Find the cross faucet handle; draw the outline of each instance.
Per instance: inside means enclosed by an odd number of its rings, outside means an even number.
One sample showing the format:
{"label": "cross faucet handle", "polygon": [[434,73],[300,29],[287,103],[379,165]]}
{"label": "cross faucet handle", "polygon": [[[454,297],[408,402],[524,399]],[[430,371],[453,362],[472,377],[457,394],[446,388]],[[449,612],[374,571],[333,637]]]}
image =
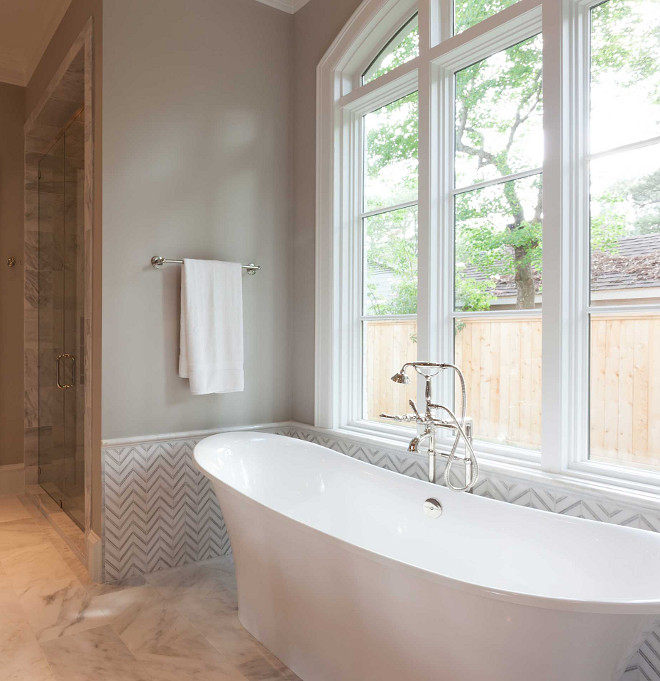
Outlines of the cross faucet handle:
{"label": "cross faucet handle", "polygon": [[379,418],[393,420],[399,422],[417,422],[418,417],[413,414],[407,414],[402,416],[398,415],[392,415],[384,413],[380,413]]}

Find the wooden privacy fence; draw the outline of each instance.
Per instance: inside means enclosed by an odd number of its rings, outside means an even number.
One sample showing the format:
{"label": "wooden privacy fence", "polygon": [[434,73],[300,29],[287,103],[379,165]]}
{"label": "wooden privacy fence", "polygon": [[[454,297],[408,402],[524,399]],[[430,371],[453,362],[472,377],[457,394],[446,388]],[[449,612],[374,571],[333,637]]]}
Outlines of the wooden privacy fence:
{"label": "wooden privacy fence", "polygon": [[[591,335],[591,457],[596,460],[615,463],[658,466],[660,462],[660,316],[608,316],[593,317]],[[468,410],[475,423],[475,435],[477,439],[539,450],[541,440],[542,326],[540,317],[503,318],[468,318],[457,321],[455,340],[455,360],[465,374],[468,396]],[[375,421],[381,412],[400,414],[408,412],[408,399],[416,399],[416,381],[404,386],[390,382],[390,377],[406,361],[411,361],[417,357],[415,320],[369,322],[365,333],[366,347],[366,401],[368,418]]]}
{"label": "wooden privacy fence", "polygon": [[660,315],[592,317],[591,342],[591,422],[590,433],[592,458],[607,462],[659,467],[660,463]]}
{"label": "wooden privacy fence", "polygon": [[[416,343],[417,325],[415,320],[407,321],[371,321],[367,323],[365,331],[366,390],[365,391],[368,420],[379,420],[379,413],[399,415],[411,412],[407,401],[416,398],[416,382],[413,378],[408,385],[396,384],[390,380],[392,375],[398,371],[405,362],[417,360],[417,347]],[[413,427],[415,424],[404,424]]]}
{"label": "wooden privacy fence", "polygon": [[463,320],[457,320],[457,330],[455,336],[455,361],[465,374],[468,399],[468,410],[475,422],[475,436],[480,439],[535,449],[540,449],[541,420],[542,354],[542,324],[540,318],[513,318],[491,319],[468,318]]}

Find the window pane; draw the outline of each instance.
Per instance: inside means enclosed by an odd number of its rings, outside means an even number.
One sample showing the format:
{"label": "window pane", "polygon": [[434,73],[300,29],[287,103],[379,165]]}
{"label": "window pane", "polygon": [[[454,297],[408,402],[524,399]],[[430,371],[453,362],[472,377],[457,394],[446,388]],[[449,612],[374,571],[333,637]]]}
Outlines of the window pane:
{"label": "window pane", "polygon": [[363,309],[365,315],[392,315],[415,314],[417,310],[417,280],[418,276],[417,229],[417,206],[371,216],[364,220],[363,248],[364,252],[364,272]]}
{"label": "window pane", "polygon": [[363,75],[361,83],[365,84],[376,79],[419,55],[419,40],[418,17],[417,13],[394,37],[378,55]]}
{"label": "window pane", "polygon": [[591,9],[591,151],[596,152],[660,135],[660,3],[656,0],[610,0]]}
{"label": "window pane", "polygon": [[[405,362],[415,361],[417,357],[417,320],[389,320],[364,322],[365,373],[366,378],[364,406],[366,419],[372,421],[381,421],[379,414],[384,413],[396,415],[403,415],[411,411],[407,401],[416,398],[416,381],[412,380],[406,385],[393,383],[389,378],[398,371]],[[414,428],[416,424],[386,422],[392,425],[405,425]]]}
{"label": "window pane", "polygon": [[416,92],[368,114],[364,118],[365,157],[364,178],[364,207],[368,211],[416,200],[418,187],[418,95]]}
{"label": "window pane", "polygon": [[454,33],[457,34],[508,7],[516,3],[519,0],[455,0],[454,5]]}
{"label": "window pane", "polygon": [[540,174],[531,177],[499,184],[459,194],[455,199],[455,309],[462,311],[530,309],[541,306],[542,264],[542,179]]}
{"label": "window pane", "polygon": [[[474,419],[474,439],[538,450],[541,443],[542,331],[541,314],[534,317],[515,318],[504,315],[490,318],[472,317],[455,320],[455,362],[464,372],[468,399],[468,415]],[[460,404],[460,390],[457,386],[456,405]]]}
{"label": "window pane", "polygon": [[456,73],[455,183],[458,188],[523,171],[542,167],[543,160],[542,52],[542,40],[539,34]]}
{"label": "window pane", "polygon": [[660,316],[651,314],[629,315],[599,315],[591,320],[590,457],[594,461],[660,470]]}
{"label": "window pane", "polygon": [[610,155],[591,162],[591,296],[593,305],[613,304],[660,303],[660,144],[632,151]]}

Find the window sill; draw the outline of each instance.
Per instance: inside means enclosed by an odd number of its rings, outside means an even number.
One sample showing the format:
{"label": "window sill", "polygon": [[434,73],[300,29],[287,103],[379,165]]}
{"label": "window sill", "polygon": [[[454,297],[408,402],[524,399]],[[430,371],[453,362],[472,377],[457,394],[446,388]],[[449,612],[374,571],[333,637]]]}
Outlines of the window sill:
{"label": "window sill", "polygon": [[[504,460],[503,456],[480,450],[476,447],[476,452],[482,472],[511,477],[518,480],[597,498],[601,501],[615,503],[660,513],[660,488],[656,485],[615,478],[596,472],[586,472],[582,470],[567,470],[561,474],[542,470],[539,458],[534,459]],[[352,440],[373,447],[382,447],[420,460],[426,464],[426,456],[408,452],[407,446],[414,433],[399,432],[404,429],[394,428],[386,433],[378,433],[374,430],[353,425],[335,429],[326,429],[295,422],[294,425],[326,435]]]}

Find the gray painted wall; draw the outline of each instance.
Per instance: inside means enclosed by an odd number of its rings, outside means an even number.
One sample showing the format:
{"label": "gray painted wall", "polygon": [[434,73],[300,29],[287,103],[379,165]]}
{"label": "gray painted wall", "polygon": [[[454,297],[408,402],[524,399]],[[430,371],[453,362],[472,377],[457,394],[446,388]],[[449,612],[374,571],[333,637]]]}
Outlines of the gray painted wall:
{"label": "gray painted wall", "polygon": [[292,250],[295,267],[292,273],[292,332],[291,353],[295,360],[293,378],[292,418],[303,423],[314,424],[314,402],[315,284],[315,225],[316,119],[316,67],[337,35],[360,4],[361,0],[312,0],[294,15],[295,48],[294,55],[294,139],[294,184],[295,190]]}
{"label": "gray painted wall", "polygon": [[[163,433],[284,420],[291,417],[289,366],[290,320],[292,178],[291,102],[293,65],[293,16],[251,0],[115,0],[104,4],[103,29],[103,438]],[[174,264],[156,272],[148,262],[155,254],[171,257],[217,258],[262,264],[259,275],[244,278],[246,389],[242,394],[191,396],[187,381],[177,377],[180,268]]]}
{"label": "gray painted wall", "polygon": [[[23,130],[25,103],[25,89],[17,86],[0,83],[0,434],[0,465],[19,464],[23,462],[23,244],[23,153],[24,149]],[[12,268],[6,267],[8,257],[14,257],[18,263]]]}

